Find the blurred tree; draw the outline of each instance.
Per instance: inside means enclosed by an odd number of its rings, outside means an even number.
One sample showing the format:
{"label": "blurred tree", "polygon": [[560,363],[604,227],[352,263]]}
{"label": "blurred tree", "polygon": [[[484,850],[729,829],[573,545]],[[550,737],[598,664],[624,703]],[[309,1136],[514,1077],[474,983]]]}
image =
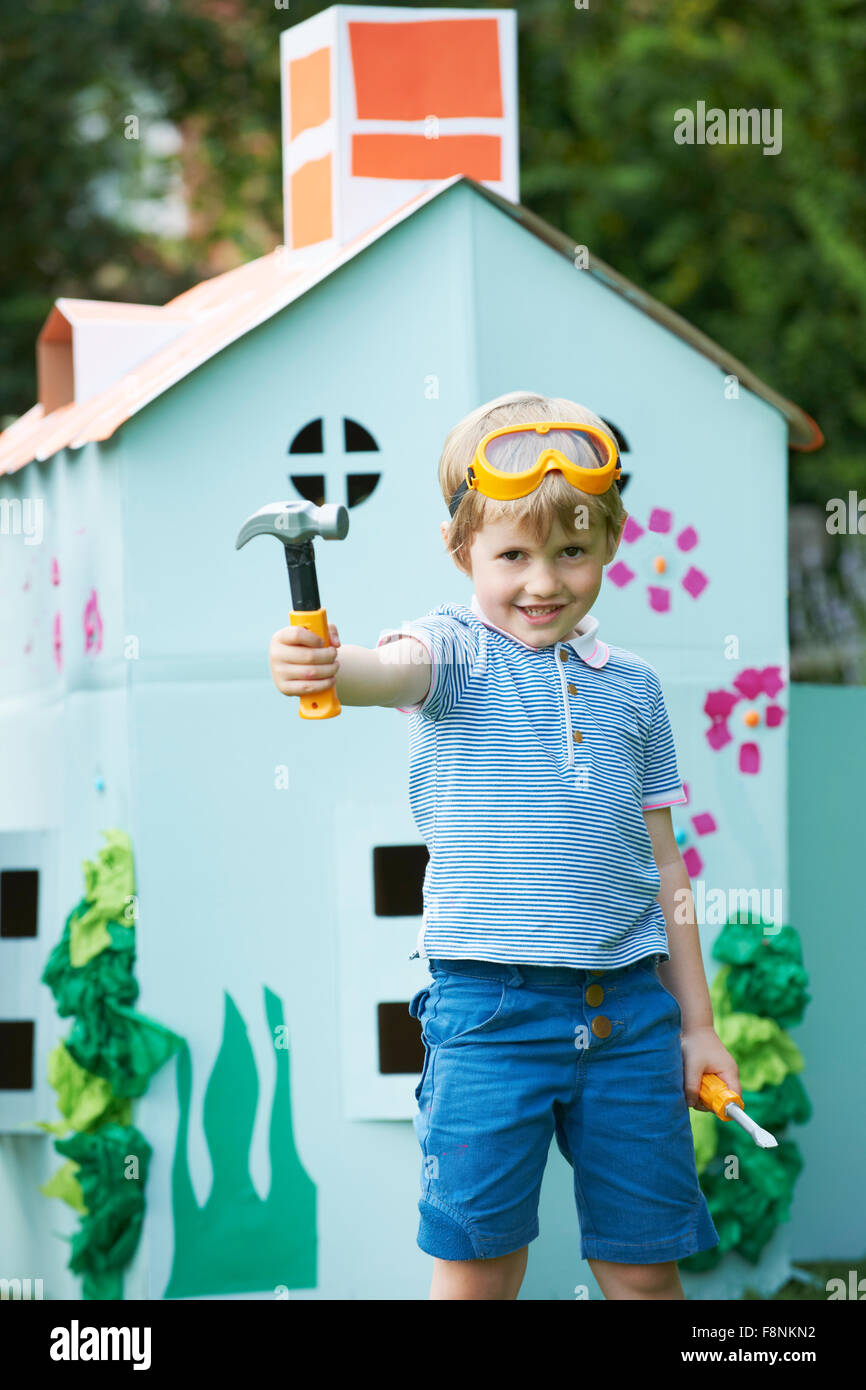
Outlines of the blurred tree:
{"label": "blurred tree", "polygon": [[[572,8],[556,0],[535,0],[520,8],[521,200],[709,335],[818,420],[828,443],[816,454],[791,454],[791,498],[820,503],[866,481],[866,335],[862,331],[866,301],[866,168],[862,135],[866,122],[866,8],[861,0],[763,0],[760,6],[699,0],[627,0],[613,7],[589,0],[589,9]],[[782,110],[782,150],[774,156],[751,144],[676,144],[674,112],[700,102],[709,107]]]}
{"label": "blurred tree", "polygon": [[[29,408],[36,398],[35,338],[56,297],[63,296],[160,304],[201,280],[273,249],[282,236],[279,32],[325,6],[294,0],[290,9],[233,0],[32,0],[26,5],[0,0],[0,166],[7,210],[0,224],[0,428]],[[180,136],[180,150],[173,150],[172,134]]]}

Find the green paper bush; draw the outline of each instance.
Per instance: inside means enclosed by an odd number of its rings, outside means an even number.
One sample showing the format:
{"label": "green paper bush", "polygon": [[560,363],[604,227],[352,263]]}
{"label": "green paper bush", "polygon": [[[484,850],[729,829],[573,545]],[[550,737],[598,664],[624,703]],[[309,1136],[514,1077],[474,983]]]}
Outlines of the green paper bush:
{"label": "green paper bush", "polygon": [[[131,844],[125,832],[109,830],[97,864],[84,860],[85,895],[66,919],[62,936],[48,958],[41,980],[52,990],[59,1015],[75,1019],[63,1046],[84,1076],[74,1075],[55,1057],[54,1078],[62,1093],[64,1117],[74,1112],[74,1099],[89,1076],[104,1079],[110,1087],[98,1121],[53,1144],[75,1167],[54,1175],[52,1184],[66,1192],[74,1175],[84,1201],[78,1233],[73,1237],[69,1269],[82,1275],[84,1299],[122,1299],[122,1272],[138,1247],[145,1207],[145,1186],[151,1150],[143,1135],[133,1125],[117,1123],[126,1113],[130,1098],[143,1095],[153,1073],[184,1043],[182,1038],[132,1008],[140,990],[132,972],[136,956],[134,919],[125,921],[134,885]],[[75,953],[82,964],[72,965]]]}
{"label": "green paper bush", "polygon": [[[777,1137],[777,1148],[762,1149],[736,1124],[708,1114],[707,1123],[715,1127],[714,1146],[703,1125],[695,1141],[699,1180],[719,1236],[719,1245],[679,1261],[683,1269],[695,1273],[711,1270],[732,1250],[755,1265],[778,1224],[789,1218],[794,1186],[804,1164],[797,1144],[782,1133],[788,1123],[804,1123],[811,1117],[811,1104],[797,1073],[804,1065],[799,1050],[783,1030],[801,1022],[809,999],[799,937],[794,928],[786,924],[779,929],[751,916],[729,919],[714,944],[711,956],[722,964],[710,989],[717,1033],[738,1064],[744,1108],[755,1121]],[[725,1176],[730,1155],[738,1160],[737,1177]]]}
{"label": "green paper bush", "polygon": [[810,997],[807,991],[808,977],[803,967],[799,936],[789,924],[766,932],[767,923],[735,920],[727,923],[714,945],[712,954],[716,960],[737,968],[728,973],[727,986],[733,1010],[772,1018],[785,1029],[801,1022]]}
{"label": "green paper bush", "polygon": [[69,1269],[83,1276],[83,1296],[87,1299],[117,1299],[122,1297],[122,1271],[133,1257],[139,1241],[145,1208],[145,1185],[152,1150],[142,1134],[133,1126],[120,1126],[109,1123],[90,1133],[78,1133],[67,1139],[55,1141],[56,1151],[79,1164],[76,1174],[87,1210],[81,1217],[79,1230],[73,1238]]}

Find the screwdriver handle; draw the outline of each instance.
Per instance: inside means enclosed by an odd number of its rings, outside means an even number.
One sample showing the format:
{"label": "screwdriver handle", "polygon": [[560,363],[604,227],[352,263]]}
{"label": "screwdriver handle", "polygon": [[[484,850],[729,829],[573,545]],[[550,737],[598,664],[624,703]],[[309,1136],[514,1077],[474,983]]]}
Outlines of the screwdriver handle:
{"label": "screwdriver handle", "polygon": [[730,1089],[718,1074],[704,1072],[699,1091],[699,1099],[723,1121],[730,1121],[730,1117],[725,1112],[725,1106],[734,1101],[740,1108],[744,1109],[742,1096]]}

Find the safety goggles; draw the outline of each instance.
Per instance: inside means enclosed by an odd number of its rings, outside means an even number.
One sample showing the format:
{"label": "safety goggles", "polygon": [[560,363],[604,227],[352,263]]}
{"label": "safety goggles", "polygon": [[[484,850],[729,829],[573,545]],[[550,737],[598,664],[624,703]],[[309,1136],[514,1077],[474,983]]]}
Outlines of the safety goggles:
{"label": "safety goggles", "polygon": [[531,494],[550,470],[560,470],[571,485],[584,493],[603,494],[619,479],[621,472],[617,446],[609,435],[593,426],[571,422],[552,421],[524,423],[503,427],[487,434],[479,444],[475,457],[448,505],[452,518],[468,489],[475,489],[495,500],[510,500]]}

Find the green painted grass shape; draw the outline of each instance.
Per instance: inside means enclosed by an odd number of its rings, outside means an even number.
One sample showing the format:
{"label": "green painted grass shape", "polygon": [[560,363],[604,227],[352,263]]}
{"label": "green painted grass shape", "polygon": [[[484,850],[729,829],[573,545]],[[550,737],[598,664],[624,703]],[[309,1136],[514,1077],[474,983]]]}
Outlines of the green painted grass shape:
{"label": "green painted grass shape", "polygon": [[277,1031],[285,1023],[281,1000],[265,986],[265,1010],[278,1064],[269,1135],[271,1186],[266,1200],[260,1199],[249,1174],[249,1154],[260,1088],[255,1059],[243,1018],[227,991],[222,1041],[205,1093],[203,1127],[213,1171],[213,1186],[204,1207],[199,1207],[189,1175],[188,1147],[192,1062],[186,1042],[177,1056],[179,1123],[172,1175],[172,1198],[175,1246],[172,1270],[164,1298],[203,1297],[233,1293],[267,1292],[283,1285],[292,1290],[317,1286],[316,1187],[302,1165],[294,1143],[291,1108],[289,1049],[276,1044]]}

